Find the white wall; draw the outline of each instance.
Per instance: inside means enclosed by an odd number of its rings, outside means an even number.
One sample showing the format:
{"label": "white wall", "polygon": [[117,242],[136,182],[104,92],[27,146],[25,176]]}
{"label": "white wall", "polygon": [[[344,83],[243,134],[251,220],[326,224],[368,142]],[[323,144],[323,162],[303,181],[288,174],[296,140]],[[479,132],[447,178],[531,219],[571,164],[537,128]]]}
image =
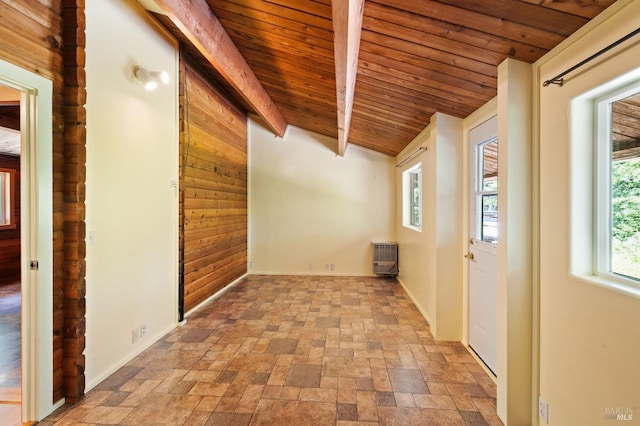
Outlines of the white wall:
{"label": "white wall", "polygon": [[[400,272],[398,278],[418,308],[430,323],[431,331],[438,340],[460,340],[462,336],[462,256],[461,241],[463,233],[462,216],[464,195],[462,178],[463,156],[463,121],[437,112],[431,119],[431,124],[406,147],[397,157],[398,161],[407,157],[419,147],[427,145],[428,150],[407,163],[396,171],[397,211],[397,232],[400,251]],[[402,172],[422,162],[423,225],[421,232],[402,225]]]}
{"label": "white wall", "polygon": [[[400,268],[398,279],[401,283],[417,307],[430,324],[432,331],[436,328],[436,291],[435,287],[436,279],[436,246],[432,243],[433,231],[436,225],[436,219],[433,205],[435,198],[434,190],[436,181],[432,178],[436,166],[435,153],[433,149],[434,142],[433,125],[428,125],[396,158],[398,164],[421,147],[426,145],[428,149],[415,157],[396,170],[396,177],[395,181],[397,198],[396,204],[397,232],[399,246]],[[420,163],[422,168],[422,202],[423,208],[422,231],[403,226],[403,172],[415,166]]]}
{"label": "white wall", "polygon": [[462,169],[465,163],[462,156],[463,148],[463,120],[443,114],[437,113],[432,121],[435,127],[436,139],[433,146],[436,156],[436,166],[434,171],[429,173],[433,181],[435,190],[429,201],[428,209],[435,209],[436,216],[435,239],[437,257],[436,258],[436,317],[437,328],[433,332],[435,338],[445,340],[461,340],[462,334],[462,270],[463,258],[460,249],[460,242],[463,231],[462,220],[462,210],[466,197],[463,192]]}
{"label": "white wall", "polygon": [[[94,242],[87,243],[87,273],[86,387],[87,391],[174,326],[177,315],[177,254],[178,200],[175,188],[171,188],[171,180],[177,180],[178,171],[177,56],[176,45],[162,33],[136,3],[126,0],[93,0],[86,4],[87,33],[87,187],[86,216],[87,234],[95,233]],[[170,73],[172,83],[149,93],[133,79],[132,68],[134,63],[152,70],[164,70]],[[147,324],[147,336],[132,344],[132,329]]]}
{"label": "white wall", "polygon": [[637,297],[600,286],[597,280],[577,270],[575,275],[571,273],[573,263],[589,264],[589,259],[573,259],[578,253],[589,257],[591,241],[590,226],[585,227],[581,232],[572,232],[572,222],[590,220],[592,210],[588,199],[593,189],[591,179],[572,180],[572,176],[585,175],[584,171],[590,168],[590,138],[571,141],[571,136],[593,128],[588,115],[572,129],[568,119],[571,100],[626,73],[640,68],[640,48],[637,37],[615,53],[599,59],[569,76],[563,87],[541,87],[541,83],[630,32],[640,26],[640,1],[620,1],[588,25],[589,32],[581,31],[539,62],[539,78],[535,86],[539,96],[540,200],[540,394],[549,402],[549,425],[605,425],[617,422],[605,419],[605,408],[634,408],[633,419],[626,424],[640,424],[640,338],[640,301]]}
{"label": "white wall", "polygon": [[500,238],[497,254],[497,409],[499,417],[507,424],[528,424],[532,418],[532,268],[531,252],[532,242],[531,230],[532,190],[531,180],[532,156],[531,142],[532,132],[532,110],[531,106],[532,68],[531,64],[508,59],[498,66],[498,136],[499,140],[498,177],[499,232]]}
{"label": "white wall", "polygon": [[[345,157],[336,156],[337,140],[290,126],[284,139],[276,138],[257,121],[250,118],[248,128],[249,152],[249,260],[252,264],[249,274],[306,274],[366,276],[372,274],[371,241],[395,241],[395,213],[394,164],[392,158],[354,145],[348,147]],[[335,270],[325,270],[325,264],[335,264]]]}

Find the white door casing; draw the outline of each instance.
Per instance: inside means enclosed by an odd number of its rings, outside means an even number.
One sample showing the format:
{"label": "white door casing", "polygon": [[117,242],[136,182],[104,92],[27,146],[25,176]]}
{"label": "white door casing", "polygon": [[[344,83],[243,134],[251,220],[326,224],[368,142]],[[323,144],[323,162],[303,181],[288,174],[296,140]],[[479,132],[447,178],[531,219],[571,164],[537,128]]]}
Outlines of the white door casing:
{"label": "white door casing", "polygon": [[498,241],[497,176],[497,117],[493,117],[469,132],[469,241],[467,259],[469,263],[468,273],[469,292],[469,309],[468,344],[492,371],[497,373],[497,245]]}
{"label": "white door casing", "polygon": [[[22,421],[40,420],[62,404],[63,400],[54,405],[53,396],[53,255],[52,140],[52,102],[53,86],[52,81],[0,59],[0,83],[21,92],[21,229],[21,238],[22,348]],[[38,268],[31,269],[30,260],[38,261]]]}

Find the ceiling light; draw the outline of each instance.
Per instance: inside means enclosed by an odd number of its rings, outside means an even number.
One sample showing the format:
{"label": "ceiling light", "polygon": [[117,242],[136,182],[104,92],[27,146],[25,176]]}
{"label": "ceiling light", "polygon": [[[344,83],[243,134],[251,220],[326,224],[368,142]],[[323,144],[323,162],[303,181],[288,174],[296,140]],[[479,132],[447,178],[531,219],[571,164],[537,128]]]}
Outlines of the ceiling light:
{"label": "ceiling light", "polygon": [[142,67],[136,65],[133,69],[133,73],[137,80],[141,82],[145,88],[145,89],[149,91],[154,90],[158,87],[160,83],[164,84],[168,84],[170,80],[168,72],[162,71],[150,71]]}

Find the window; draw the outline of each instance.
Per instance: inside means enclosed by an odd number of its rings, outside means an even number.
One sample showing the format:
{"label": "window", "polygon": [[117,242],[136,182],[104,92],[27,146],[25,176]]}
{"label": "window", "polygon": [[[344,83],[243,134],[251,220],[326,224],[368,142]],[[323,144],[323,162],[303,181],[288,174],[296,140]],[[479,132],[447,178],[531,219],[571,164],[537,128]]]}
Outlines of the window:
{"label": "window", "polygon": [[403,172],[403,202],[404,218],[403,222],[404,226],[410,227],[415,229],[420,230],[422,226],[422,182],[421,163]]}
{"label": "window", "polygon": [[5,228],[10,228],[15,227],[13,214],[14,200],[14,175],[15,171],[10,169],[0,169],[0,229]]}
{"label": "window", "polygon": [[635,84],[602,97],[596,101],[597,126],[596,163],[597,191],[595,212],[597,216],[596,225],[597,268],[598,274],[616,278],[640,285],[640,84]]}
{"label": "window", "polygon": [[480,213],[477,218],[477,232],[476,239],[487,242],[493,243],[497,243],[498,239],[498,141],[496,137],[478,145],[477,156],[478,163],[476,168],[477,172],[476,181],[476,211]]}
{"label": "window", "polygon": [[421,174],[420,170],[409,173],[410,185],[410,212],[411,216],[410,221],[411,225],[418,227],[422,226],[421,225]]}

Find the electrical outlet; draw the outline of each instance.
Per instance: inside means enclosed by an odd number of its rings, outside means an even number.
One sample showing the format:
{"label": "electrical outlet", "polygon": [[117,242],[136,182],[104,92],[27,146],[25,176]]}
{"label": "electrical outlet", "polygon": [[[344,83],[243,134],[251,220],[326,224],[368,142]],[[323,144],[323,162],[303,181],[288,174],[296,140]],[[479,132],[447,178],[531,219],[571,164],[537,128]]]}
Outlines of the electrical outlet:
{"label": "electrical outlet", "polygon": [[330,270],[335,270],[335,265],[334,264],[330,264]]}
{"label": "electrical outlet", "polygon": [[142,324],[141,326],[140,324],[140,338],[144,338],[146,336],[147,332],[147,326],[146,324]]}
{"label": "electrical outlet", "polygon": [[313,264],[311,263],[310,262],[308,266],[309,270],[313,270]]}
{"label": "electrical outlet", "polygon": [[249,261],[249,269],[252,270],[253,268],[253,261]]}
{"label": "electrical outlet", "polygon": [[140,337],[139,330],[137,327],[136,329],[132,330],[132,344],[134,344],[138,341]]}
{"label": "electrical outlet", "polygon": [[540,395],[539,397],[539,414],[540,418],[544,421],[545,425],[549,423],[548,417],[549,413],[548,411],[549,409],[548,404]]}

